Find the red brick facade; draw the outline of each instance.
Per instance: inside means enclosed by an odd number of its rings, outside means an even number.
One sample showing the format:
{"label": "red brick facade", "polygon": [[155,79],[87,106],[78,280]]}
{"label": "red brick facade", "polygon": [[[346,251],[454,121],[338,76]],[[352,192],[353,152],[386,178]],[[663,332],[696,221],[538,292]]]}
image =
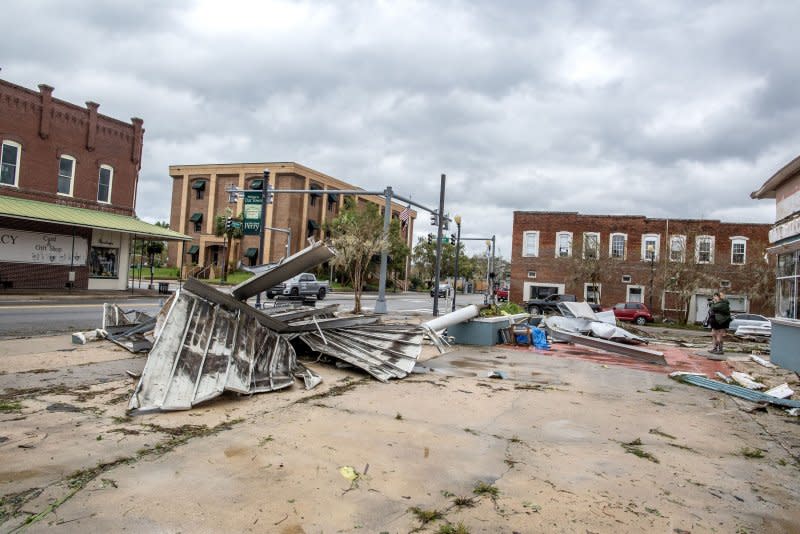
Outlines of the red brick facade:
{"label": "red brick facade", "polygon": [[[40,201],[134,216],[137,181],[140,167],[143,135],[142,120],[135,118],[129,124],[97,113],[98,104],[91,102],[84,108],[53,98],[53,88],[41,84],[39,93],[0,79],[0,141],[8,141],[21,145],[17,186],[0,185],[0,194]],[[72,197],[57,194],[59,162],[62,155],[72,156],[75,160]],[[98,203],[98,183],[101,164],[113,168],[110,203]]]}
{"label": "red brick facade", "polygon": [[[710,292],[721,288],[729,295],[735,311],[770,312],[771,302],[761,301],[752,294],[753,273],[761,269],[772,272],[771,267],[762,259],[770,224],[726,223],[716,220],[654,219],[641,216],[589,215],[566,212],[514,212],[512,247],[511,301],[521,302],[552,292],[575,294],[579,300],[592,299],[592,286],[597,286],[600,303],[606,307],[629,300],[640,300],[653,306],[653,312],[667,316],[679,315],[675,288],[676,280],[694,275],[704,281],[693,293],[689,319],[694,320],[703,303],[698,301]],[[583,260],[586,233],[599,234],[598,259]],[[615,241],[618,246],[612,256],[612,234],[619,234]],[[644,246],[648,244],[654,245],[650,257]],[[736,257],[732,255],[733,242],[738,243]],[[562,232],[565,239],[556,241]],[[739,255],[743,242],[744,256]]]}

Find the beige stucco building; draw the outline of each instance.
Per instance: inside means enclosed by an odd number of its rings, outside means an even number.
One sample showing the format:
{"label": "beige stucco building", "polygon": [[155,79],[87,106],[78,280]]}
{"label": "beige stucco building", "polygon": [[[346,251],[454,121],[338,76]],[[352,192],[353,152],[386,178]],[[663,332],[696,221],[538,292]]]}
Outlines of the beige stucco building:
{"label": "beige stucco building", "polygon": [[[227,209],[235,217],[242,213],[244,202],[242,198],[235,199],[227,191],[233,188],[248,189],[261,189],[264,169],[270,170],[270,184],[277,190],[293,189],[318,190],[320,193],[300,194],[275,194],[273,203],[266,206],[266,228],[291,229],[290,252],[294,253],[307,245],[309,236],[319,240],[324,238],[324,224],[338,215],[344,203],[344,196],[337,194],[335,190],[357,190],[361,188],[294,162],[270,162],[262,163],[205,164],[201,165],[171,165],[169,171],[172,181],[172,196],[170,228],[192,237],[192,241],[184,244],[169,244],[169,265],[180,267],[185,275],[190,271],[210,270],[221,267],[223,258],[223,238],[214,234],[215,217],[226,215]],[[244,236],[239,244],[235,240],[230,255],[233,267],[239,262],[253,266],[258,259],[259,236]],[[264,246],[264,263],[276,262],[287,254],[287,242],[289,235],[285,232],[266,230]],[[402,232],[410,247],[416,213],[412,210]],[[374,202],[384,207],[384,198],[370,195],[357,195],[358,202]],[[392,203],[392,217],[398,218],[404,209],[404,205]]]}

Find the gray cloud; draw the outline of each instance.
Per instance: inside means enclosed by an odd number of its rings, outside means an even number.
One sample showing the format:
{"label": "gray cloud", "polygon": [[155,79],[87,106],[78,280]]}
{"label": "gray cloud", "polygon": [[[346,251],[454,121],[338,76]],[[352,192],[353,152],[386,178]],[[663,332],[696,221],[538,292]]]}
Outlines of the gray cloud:
{"label": "gray cloud", "polygon": [[[14,0],[4,3],[4,20],[20,21],[4,28],[3,78],[32,88],[43,82],[56,86],[56,96],[74,102],[99,101],[103,113],[125,120],[134,115],[144,118],[146,131],[138,215],[153,221],[169,218],[169,164],[293,160],[369,189],[392,185],[397,192],[434,207],[438,202],[439,174],[448,174],[447,211],[463,215],[465,235],[498,235],[500,251],[509,257],[512,211],[553,209],[589,213],[622,213],[664,217],[702,217],[769,222],[775,206],[750,200],[749,193],[798,152],[800,103],[795,55],[800,39],[794,30],[799,11],[794,2],[504,2],[224,2],[27,2]],[[420,235],[429,229],[424,213],[416,226]]]}

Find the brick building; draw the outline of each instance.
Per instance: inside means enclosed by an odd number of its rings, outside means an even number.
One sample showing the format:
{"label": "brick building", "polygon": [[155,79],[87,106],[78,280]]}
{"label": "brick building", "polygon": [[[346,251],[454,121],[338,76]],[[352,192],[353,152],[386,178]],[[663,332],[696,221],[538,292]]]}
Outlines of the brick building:
{"label": "brick building", "polygon": [[[294,162],[173,165],[168,170],[173,180],[170,227],[192,237],[191,243],[168,245],[169,265],[181,267],[185,274],[221,267],[224,254],[222,237],[215,236],[215,218],[226,214],[228,208],[234,217],[242,213],[244,199],[232,199],[227,190],[232,188],[247,189],[261,189],[264,169],[270,170],[270,184],[276,189],[316,190],[320,193],[304,194],[275,194],[273,204],[268,204],[266,214],[266,228],[291,229],[291,241],[287,247],[288,233],[268,230],[265,234],[264,263],[275,262],[287,255],[287,250],[293,253],[308,245],[307,238],[324,239],[323,229],[324,223],[336,217],[344,204],[345,196],[336,194],[335,190],[356,190],[360,188]],[[240,241],[234,240],[230,253],[232,266],[240,262],[246,265],[255,265],[259,254],[259,235],[246,235]],[[404,229],[404,235],[410,247],[416,213],[412,209]],[[359,202],[374,202],[383,208],[385,198],[365,195],[356,197]],[[392,216],[397,218],[404,209],[403,205],[392,203]],[[406,273],[400,273],[405,280]]]}
{"label": "brick building", "polygon": [[775,315],[772,319],[771,356],[772,361],[788,369],[800,372],[800,304],[800,207],[800,155],[780,169],[757,190],[750,194],[753,199],[775,199],[776,212],[774,224],[769,232],[770,252],[777,259],[776,282],[776,304]]}
{"label": "brick building", "polygon": [[127,123],[99,114],[97,103],[87,102],[85,108],[53,98],[53,87],[41,84],[37,92],[0,79],[0,288],[46,288],[123,289],[127,288],[127,276],[131,241],[138,238],[180,239],[186,237],[135,219],[136,191],[142,151],[143,121],[135,117]]}
{"label": "brick building", "polygon": [[763,273],[770,269],[764,258],[769,224],[728,223],[715,220],[653,219],[642,216],[586,215],[573,212],[542,212],[518,211],[514,213],[512,244],[511,300],[521,302],[555,293],[575,294],[578,298],[608,306],[621,302],[645,302],[657,314],[675,318],[685,317],[690,321],[701,321],[707,313],[707,299],[718,289],[725,289],[734,311],[764,312],[772,309],[772,301],[764,296],[755,280],[763,278]]}

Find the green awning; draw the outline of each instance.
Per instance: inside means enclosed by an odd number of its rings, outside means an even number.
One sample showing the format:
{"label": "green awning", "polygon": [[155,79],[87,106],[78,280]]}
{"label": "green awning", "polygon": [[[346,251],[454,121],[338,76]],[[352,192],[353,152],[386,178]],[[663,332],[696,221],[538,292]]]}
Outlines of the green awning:
{"label": "green awning", "polygon": [[334,193],[328,193],[328,201],[332,203],[338,202],[339,196],[338,194]]}
{"label": "green awning", "polygon": [[197,245],[192,245],[187,252],[187,254],[193,255],[198,253],[199,251],[199,246]]}
{"label": "green awning", "polygon": [[191,188],[197,190],[203,190],[205,189],[206,181],[204,180],[198,180],[193,182]]}
{"label": "green awning", "polygon": [[311,219],[309,219],[307,225],[309,230],[315,230],[319,229],[319,225],[315,220]]}
{"label": "green awning", "polygon": [[256,258],[258,254],[258,248],[248,248],[244,254],[245,257],[250,258]]}
{"label": "green awning", "polygon": [[316,184],[310,184],[310,189],[315,191],[319,191],[320,192],[310,193],[310,196],[314,197],[318,197],[322,195],[323,189],[322,187]]}
{"label": "green awning", "polygon": [[0,216],[36,221],[115,231],[131,234],[142,237],[153,237],[165,240],[192,240],[189,236],[139,220],[133,217],[86,209],[0,195]]}
{"label": "green awning", "polygon": [[253,180],[250,184],[249,189],[260,190],[264,189],[263,188],[263,180],[261,179],[256,179],[258,180]]}
{"label": "green awning", "polygon": [[194,223],[197,223],[202,221],[203,215],[201,212],[197,212],[192,214],[189,220]]}

